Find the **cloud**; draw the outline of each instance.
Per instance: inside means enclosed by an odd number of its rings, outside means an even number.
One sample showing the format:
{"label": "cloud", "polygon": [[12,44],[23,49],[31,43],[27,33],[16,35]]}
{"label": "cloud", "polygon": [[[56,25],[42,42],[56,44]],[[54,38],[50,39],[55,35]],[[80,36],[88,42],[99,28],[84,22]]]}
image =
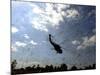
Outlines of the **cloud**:
{"label": "cloud", "polygon": [[[37,5],[36,4],[32,5],[31,5],[33,9],[32,10],[32,14],[37,16],[33,16],[32,21],[31,19],[32,27],[38,30],[48,32],[49,31],[48,28],[49,26],[57,28],[55,27],[57,27],[61,24],[59,23],[64,21],[64,18],[62,17],[71,18],[76,18],[74,17],[79,16],[79,12],[75,9],[66,9],[71,7],[69,6],[71,5],[57,4],[53,4],[47,3],[46,2],[45,7],[40,7]],[[64,10],[65,8],[66,10],[67,11]]]}
{"label": "cloud", "polygon": [[32,40],[29,42],[33,45],[37,45],[37,43]]}
{"label": "cloud", "polygon": [[80,43],[80,41],[76,40],[72,41],[72,44],[75,45],[79,45]]}
{"label": "cloud", "polygon": [[43,24],[40,22],[43,22],[38,20],[40,19],[35,20],[31,21],[32,25],[32,27],[38,30],[48,32],[48,31],[47,27]]}
{"label": "cloud", "polygon": [[95,12],[95,10],[91,10],[88,14],[88,18],[89,17],[93,15],[95,15],[96,10]]}
{"label": "cloud", "polygon": [[92,31],[93,35],[89,37],[90,36],[81,37],[82,40],[78,41],[80,40],[76,40],[72,41],[72,44],[77,46],[77,50],[86,49],[88,47],[90,47],[95,46],[96,42],[96,34],[95,33],[96,29],[93,29]]}
{"label": "cloud", "polygon": [[24,37],[27,39],[31,38],[26,34],[24,34]]}
{"label": "cloud", "polygon": [[17,41],[15,44],[16,46],[20,47],[24,47],[28,44],[21,42]]}
{"label": "cloud", "polygon": [[32,11],[37,14],[38,14],[42,13],[40,14],[45,13],[43,9],[42,11],[42,8],[41,8],[36,5],[30,5],[33,7]]}
{"label": "cloud", "polygon": [[11,50],[11,51],[16,52],[17,50],[16,46],[12,45]]}
{"label": "cloud", "polygon": [[[46,24],[50,23],[52,27],[53,26],[58,25],[60,21],[63,21],[63,19],[60,13],[57,13],[56,9],[55,11],[54,9],[54,5],[52,4],[47,3],[45,9],[44,10],[38,6],[35,5],[35,7],[33,7],[33,13],[39,14],[37,15],[40,17],[38,17],[39,21],[37,21],[35,21],[36,24],[36,22],[39,23],[36,25],[42,26],[40,25],[39,24],[41,24],[41,23],[42,22],[43,25],[44,22],[44,25],[48,25]],[[33,24],[34,20],[33,18],[33,22],[32,22]],[[41,21],[40,23],[39,20],[40,21]],[[41,18],[42,18],[42,19],[41,20]],[[48,22],[47,23],[47,21],[48,21]]]}
{"label": "cloud", "polygon": [[79,16],[79,12],[77,10],[73,9],[70,9],[66,11],[66,17],[69,18],[74,18],[78,16]]}
{"label": "cloud", "polygon": [[13,44],[12,45],[11,50],[14,52],[18,51],[17,48],[21,48],[22,47],[26,49],[29,48],[33,48],[38,44],[32,40],[28,42],[26,43],[28,44],[18,41]]}
{"label": "cloud", "polygon": [[83,37],[83,41],[78,47],[77,45],[77,50],[84,49],[88,47],[94,46],[96,42],[96,35],[94,35],[92,36],[90,38],[88,37]]}
{"label": "cloud", "polygon": [[18,32],[18,29],[17,28],[12,26],[12,33],[14,33]]}
{"label": "cloud", "polygon": [[31,61],[23,59],[21,60],[23,61],[18,61],[17,59],[18,65],[17,63],[16,68],[24,68],[31,65],[35,64],[36,65],[41,64],[40,67],[43,63],[42,62],[35,60],[34,61],[30,60]]}
{"label": "cloud", "polygon": [[70,5],[60,4],[56,4],[57,10],[58,12],[62,12],[63,9],[70,8]]}

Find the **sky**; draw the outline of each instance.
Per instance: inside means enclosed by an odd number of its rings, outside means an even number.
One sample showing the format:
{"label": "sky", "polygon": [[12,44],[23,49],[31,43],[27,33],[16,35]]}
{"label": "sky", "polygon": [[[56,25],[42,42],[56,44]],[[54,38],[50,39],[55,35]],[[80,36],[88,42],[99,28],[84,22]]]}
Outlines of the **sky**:
{"label": "sky", "polygon": [[[15,58],[17,61],[17,68],[23,67],[40,64],[40,66],[50,65],[51,64],[55,66],[58,66],[63,63],[70,65],[75,65],[81,67],[86,65],[90,65],[96,62],[96,21],[95,23],[96,15],[95,10],[96,10],[95,6],[77,5],[68,4],[48,3],[32,2],[12,1],[12,3],[11,10],[12,8],[11,15],[11,35],[12,33],[11,40],[11,49],[12,55],[11,53],[12,62]],[[57,53],[54,49],[54,47],[50,44],[49,39],[49,35],[50,33],[53,37],[52,36],[53,41],[60,45],[63,51],[63,53],[61,54]]]}

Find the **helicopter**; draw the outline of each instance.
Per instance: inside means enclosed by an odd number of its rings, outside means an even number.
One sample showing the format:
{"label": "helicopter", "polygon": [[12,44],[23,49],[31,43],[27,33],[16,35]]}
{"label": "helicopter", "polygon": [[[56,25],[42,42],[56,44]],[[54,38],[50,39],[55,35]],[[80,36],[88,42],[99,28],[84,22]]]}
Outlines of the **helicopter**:
{"label": "helicopter", "polygon": [[63,50],[62,52],[61,46],[56,43],[52,40],[52,36],[53,35],[49,34],[49,41],[54,48],[54,49],[57,53],[62,54]]}

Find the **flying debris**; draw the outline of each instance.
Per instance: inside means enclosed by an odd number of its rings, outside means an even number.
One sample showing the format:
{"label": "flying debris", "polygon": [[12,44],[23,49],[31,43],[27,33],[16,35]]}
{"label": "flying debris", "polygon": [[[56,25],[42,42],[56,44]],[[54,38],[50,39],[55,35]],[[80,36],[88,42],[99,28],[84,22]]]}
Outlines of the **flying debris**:
{"label": "flying debris", "polygon": [[57,53],[62,54],[62,50],[60,46],[61,45],[59,45],[53,41],[52,41],[51,37],[52,37],[50,33],[49,36],[49,41],[54,48],[54,49]]}

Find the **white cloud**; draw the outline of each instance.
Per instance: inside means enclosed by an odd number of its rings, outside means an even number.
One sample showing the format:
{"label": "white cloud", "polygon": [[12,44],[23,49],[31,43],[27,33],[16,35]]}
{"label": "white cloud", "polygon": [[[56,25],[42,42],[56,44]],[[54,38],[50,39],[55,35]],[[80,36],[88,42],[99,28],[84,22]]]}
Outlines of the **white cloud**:
{"label": "white cloud", "polygon": [[47,3],[46,6],[45,11],[47,12],[51,12],[53,9],[54,5],[49,3]]}
{"label": "white cloud", "polygon": [[43,25],[38,21],[40,20],[34,20],[30,23],[32,23],[32,27],[38,30],[48,32],[48,30],[44,24]]}
{"label": "white cloud", "polygon": [[12,33],[14,33],[18,32],[18,29],[16,27],[12,27]]}
{"label": "white cloud", "polygon": [[[12,46],[11,49],[13,52],[19,51],[16,49],[22,47],[26,49],[29,47],[29,48],[34,48],[34,46],[36,46],[38,44],[32,40],[31,41],[27,42],[27,44],[19,41],[15,42]],[[29,44],[32,44],[32,45]],[[32,45],[33,45],[33,46]],[[32,46],[32,47],[31,46]]]}
{"label": "white cloud", "polygon": [[34,45],[37,45],[37,43],[32,40],[29,42]]}
{"label": "white cloud", "polygon": [[[60,21],[64,21],[63,20],[61,12],[59,13],[55,10],[54,9],[54,5],[52,4],[47,3],[45,9],[40,8],[40,7],[35,5],[34,7],[33,5],[33,13],[39,14],[37,15],[40,16],[36,18],[36,17],[32,19],[31,23],[34,24],[32,26],[36,29],[42,31],[48,32],[48,25],[50,25],[54,27],[54,26],[58,26]],[[62,6],[62,8],[63,8],[63,7]]]}
{"label": "white cloud", "polygon": [[91,46],[95,45],[96,41],[96,36],[94,35],[89,38],[90,37],[83,37],[83,41],[78,47],[77,45],[77,50],[84,49]]}
{"label": "white cloud", "polygon": [[51,15],[50,13],[51,16],[49,16],[48,20],[52,25],[53,26],[58,26],[60,21],[63,21],[62,15],[61,14],[56,12],[57,11],[52,11]]}
{"label": "white cloud", "polygon": [[16,46],[12,45],[11,50],[11,51],[16,52],[17,50]]}
{"label": "white cloud", "polygon": [[37,14],[44,13],[44,10],[41,10],[43,9],[35,5],[32,5],[33,9],[32,11]]}
{"label": "white cloud", "polygon": [[[48,18],[47,18],[48,20],[52,24],[52,26],[56,26],[56,25],[59,25],[59,23],[60,21],[63,21],[63,18],[61,13],[62,11],[61,10],[64,9],[65,6],[61,4],[59,4],[58,5],[56,4],[54,5],[54,4],[50,4],[48,3],[48,4],[46,4],[46,7],[45,10],[47,11],[45,13],[47,14]],[[54,10],[54,7],[61,11],[60,12],[58,12],[56,10]],[[67,5],[66,5],[67,6]],[[58,6],[59,6],[59,7]],[[58,8],[59,8],[59,9]]]}
{"label": "white cloud", "polygon": [[66,11],[66,17],[69,18],[74,18],[78,16],[79,16],[79,12],[77,10],[73,9],[70,9]]}
{"label": "white cloud", "polygon": [[[34,14],[34,13],[38,15],[37,17],[33,17],[31,21],[32,25],[32,27],[38,30],[48,32],[48,28],[49,26],[57,28],[55,27],[59,27],[60,24],[59,23],[64,21],[64,18],[62,17],[71,18],[76,18],[74,17],[79,16],[79,12],[75,9],[72,9],[70,7],[70,5],[58,4],[54,4],[46,3],[46,6],[44,8],[38,7],[40,6],[33,4],[35,5],[31,5],[33,9],[32,10],[32,14]],[[67,9],[66,12],[64,9]],[[70,8],[70,9],[69,9],[66,8]]]}
{"label": "white cloud", "polygon": [[72,41],[72,44],[75,45],[79,45],[80,43],[80,41],[76,40]]}
{"label": "white cloud", "polygon": [[17,41],[15,44],[16,46],[20,47],[24,47],[28,44]]}
{"label": "white cloud", "polygon": [[70,5],[58,4],[56,4],[58,12],[62,12],[62,10],[66,8],[70,8]]}
{"label": "white cloud", "polygon": [[24,37],[27,39],[31,38],[26,34],[24,34]]}

